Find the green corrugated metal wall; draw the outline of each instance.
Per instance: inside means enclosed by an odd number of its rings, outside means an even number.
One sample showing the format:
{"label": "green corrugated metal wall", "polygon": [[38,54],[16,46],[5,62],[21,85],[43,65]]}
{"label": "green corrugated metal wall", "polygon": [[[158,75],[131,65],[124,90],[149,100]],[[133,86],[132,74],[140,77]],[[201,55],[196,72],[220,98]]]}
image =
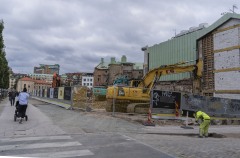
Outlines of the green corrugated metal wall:
{"label": "green corrugated metal wall", "polygon": [[[152,69],[158,67],[162,65],[167,65],[185,61],[194,61],[197,59],[196,52],[196,40],[202,35],[203,35],[205,29],[203,29],[198,31],[190,33],[187,34],[170,40],[148,48],[149,56],[149,69]],[[181,73],[183,74],[178,74],[162,76],[161,79],[162,81],[169,80],[179,80],[190,77],[190,73]],[[195,62],[191,62],[190,64],[195,64]]]}
{"label": "green corrugated metal wall", "polygon": [[[156,68],[162,65],[166,65],[173,64],[180,62],[187,61],[195,60],[197,59],[196,50],[197,43],[196,42],[199,38],[214,30],[219,26],[231,18],[240,18],[240,14],[234,14],[228,13],[223,16],[210,26],[206,28],[180,36],[159,44],[149,47],[148,46],[149,58],[149,70]],[[181,73],[183,74],[178,74],[162,76],[160,80],[162,81],[179,80],[190,77],[190,73]],[[195,64],[195,62],[193,62],[189,64]]]}

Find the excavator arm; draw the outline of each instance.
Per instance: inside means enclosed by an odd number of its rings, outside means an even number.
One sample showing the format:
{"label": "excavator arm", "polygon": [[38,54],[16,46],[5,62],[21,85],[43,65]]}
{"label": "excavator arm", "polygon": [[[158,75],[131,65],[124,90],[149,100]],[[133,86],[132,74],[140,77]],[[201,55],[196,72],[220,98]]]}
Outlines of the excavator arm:
{"label": "excavator arm", "polygon": [[[161,66],[157,68],[150,70],[144,77],[138,86],[138,87],[145,88],[149,90],[148,92],[149,94],[152,88],[153,88],[155,84],[160,78],[160,77],[164,75],[175,74],[189,72],[194,72],[195,70],[195,74],[200,77],[201,75],[201,69],[198,69],[198,66],[202,64],[198,63],[193,65],[185,65],[183,64],[187,64],[189,62],[182,62],[173,65],[169,65]],[[184,65],[183,67],[180,65]]]}

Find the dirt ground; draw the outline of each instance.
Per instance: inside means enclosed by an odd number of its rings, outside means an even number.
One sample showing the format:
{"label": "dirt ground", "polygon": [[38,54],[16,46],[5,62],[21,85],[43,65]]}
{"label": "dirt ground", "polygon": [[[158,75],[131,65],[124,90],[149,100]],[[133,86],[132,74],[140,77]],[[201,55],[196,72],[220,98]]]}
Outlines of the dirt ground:
{"label": "dirt ground", "polygon": [[[83,111],[82,112],[89,115],[94,115],[96,117],[104,117],[102,116],[114,117],[122,119],[135,123],[142,124],[146,122],[148,122],[148,115],[146,114],[135,114],[121,113],[115,112],[114,114],[111,112],[106,112],[105,109],[93,109],[93,110],[89,112]],[[161,120],[151,119],[151,122],[155,124],[156,125],[162,125],[160,126],[169,125],[173,125],[180,126],[184,124],[185,123],[181,120]]]}
{"label": "dirt ground", "polygon": [[[88,102],[88,107],[90,107],[90,111],[82,109],[80,110],[83,112],[85,112],[89,114],[95,115],[100,117],[101,115],[104,116],[115,117],[123,119],[127,121],[130,121],[134,123],[138,123],[143,124],[147,122],[148,124],[148,114],[126,113],[115,112],[113,116],[113,113],[111,112],[106,112],[105,107],[107,103],[107,101],[93,101],[95,100]],[[151,119],[151,122],[157,125],[162,125],[160,126],[169,125],[173,125],[180,126],[184,124],[185,123],[181,120],[161,120]],[[76,109],[74,110],[78,110],[80,109]]]}

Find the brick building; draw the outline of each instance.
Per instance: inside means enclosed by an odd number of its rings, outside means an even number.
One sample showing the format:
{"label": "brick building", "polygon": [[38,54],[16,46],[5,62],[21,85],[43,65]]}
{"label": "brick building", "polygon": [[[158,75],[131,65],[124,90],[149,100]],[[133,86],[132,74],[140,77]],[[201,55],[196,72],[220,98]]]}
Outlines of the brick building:
{"label": "brick building", "polygon": [[108,63],[104,62],[104,60],[102,57],[101,61],[98,66],[95,67],[94,72],[94,86],[105,86],[112,85],[114,81],[115,80],[120,77],[124,77],[130,80],[135,79],[141,79],[143,76],[143,64],[137,63],[127,62],[127,60],[126,56],[122,56],[121,61],[119,62],[116,61],[114,57],[112,57],[110,62]]}

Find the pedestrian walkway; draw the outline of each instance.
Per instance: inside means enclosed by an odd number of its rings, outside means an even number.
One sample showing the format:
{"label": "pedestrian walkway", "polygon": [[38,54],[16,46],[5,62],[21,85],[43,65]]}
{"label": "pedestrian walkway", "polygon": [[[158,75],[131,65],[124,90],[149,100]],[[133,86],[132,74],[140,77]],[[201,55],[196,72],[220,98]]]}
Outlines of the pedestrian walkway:
{"label": "pedestrian walkway", "polygon": [[11,106],[9,102],[8,102],[6,98],[1,104],[2,111],[0,117],[0,127],[1,125],[0,132],[0,138],[7,137],[29,136],[53,135],[65,134],[65,132],[61,129],[52,123],[47,116],[46,116],[42,113],[35,107],[30,104],[29,105],[26,111],[26,113],[28,116],[28,121],[23,121],[22,125],[18,123],[19,119],[15,122],[14,119],[15,110],[15,106]]}
{"label": "pedestrian walkway", "polygon": [[71,107],[71,102],[65,103],[66,102],[62,102],[58,99],[44,98],[38,97],[34,97],[32,96],[31,98],[41,101],[52,104],[57,105],[66,109],[70,109]]}
{"label": "pedestrian walkway", "polygon": [[[0,156],[29,157],[56,157],[60,158],[69,157],[77,157],[90,155],[94,155],[90,150],[82,149],[81,148],[82,144],[78,142],[73,140],[70,136],[47,136],[43,137],[27,137],[9,138],[1,139],[0,142],[0,152],[1,150]],[[69,149],[69,148],[74,148],[70,150]]]}
{"label": "pedestrian walkway", "polygon": [[89,150],[84,148],[80,142],[76,141],[69,135],[57,126],[52,123],[51,120],[35,107],[29,103],[26,114],[27,114],[29,119],[21,124],[14,121],[15,107],[11,106],[7,99],[4,99],[0,104],[0,156],[23,157],[77,157],[91,155],[95,155]]}

